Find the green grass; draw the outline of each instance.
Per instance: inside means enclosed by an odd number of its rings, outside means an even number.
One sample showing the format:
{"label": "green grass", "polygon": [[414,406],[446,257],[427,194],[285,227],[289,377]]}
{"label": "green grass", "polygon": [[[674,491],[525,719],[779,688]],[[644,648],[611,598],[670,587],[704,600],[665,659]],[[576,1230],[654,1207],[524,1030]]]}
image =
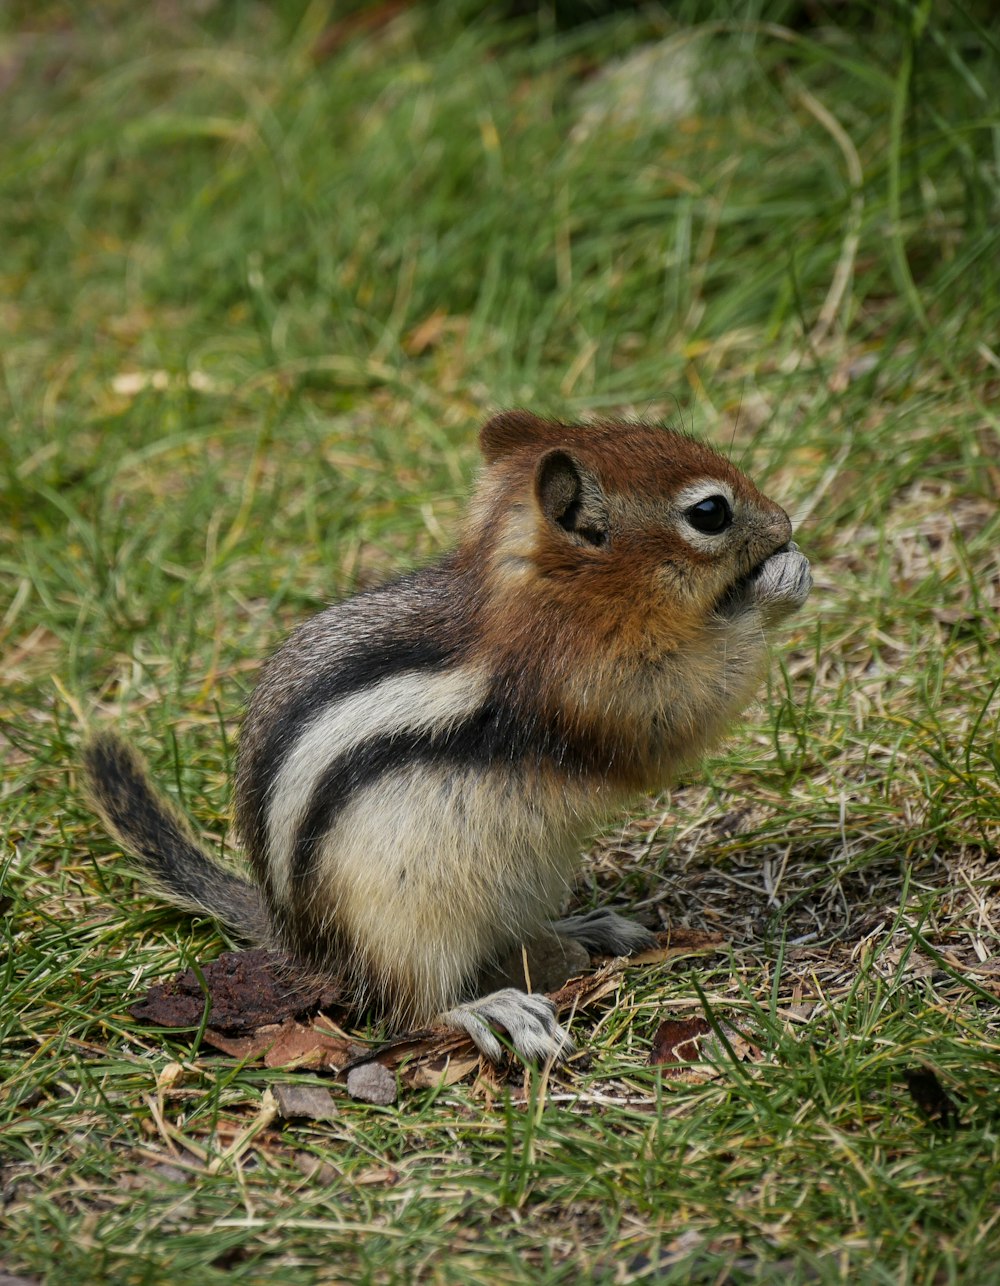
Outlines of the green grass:
{"label": "green grass", "polygon": [[[543,18],[500,23],[473,6],[419,5],[317,58],[332,6],[16,4],[0,18],[1,642],[0,1260],[8,1271],[52,1281],[730,1281],[994,1282],[1000,1247],[1000,866],[999,663],[1000,38],[988,4],[848,6],[839,29],[808,21],[789,5],[711,6],[674,6],[561,30]],[[737,457],[794,514],[817,584],[746,724],[696,775],[597,842],[577,899],[622,898],[669,922],[722,934],[723,954],[627,971],[617,994],[574,1027],[590,1063],[489,1097],[469,1085],[407,1093],[389,1110],[354,1104],[336,1083],[337,1121],[266,1129],[234,1159],[212,1163],[257,1116],[274,1074],[144,1029],[127,1012],[148,985],[218,950],[218,931],[155,905],[85,811],[75,766],[83,721],[120,724],[215,842],[225,843],[229,771],[240,709],[262,656],[317,605],[447,548],[475,467],[475,427],[493,407],[515,404],[564,416],[632,412],[692,427]],[[703,997],[714,1015],[751,1024],[765,1056],[702,1083],[659,1082],[647,1052],[662,1015],[700,1013]],[[602,68],[652,42],[670,41],[670,81],[696,85],[670,117],[599,113]],[[925,1121],[904,1075],[928,1066],[958,1103],[962,1128]]]}

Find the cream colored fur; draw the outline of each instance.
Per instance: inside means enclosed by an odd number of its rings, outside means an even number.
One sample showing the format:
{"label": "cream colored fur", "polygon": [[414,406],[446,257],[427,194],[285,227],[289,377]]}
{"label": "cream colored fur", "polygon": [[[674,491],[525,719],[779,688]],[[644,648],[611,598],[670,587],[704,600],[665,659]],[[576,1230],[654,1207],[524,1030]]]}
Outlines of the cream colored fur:
{"label": "cream colored fur", "polygon": [[[319,874],[314,892],[317,906],[329,908],[377,977],[408,980],[418,1021],[427,1021],[461,995],[470,981],[470,966],[490,960],[501,947],[528,937],[560,908],[579,863],[581,843],[606,811],[595,796],[540,777],[511,789],[511,773],[485,772],[415,764],[359,793],[344,809],[322,845]],[[399,914],[386,913],[395,904]]]}

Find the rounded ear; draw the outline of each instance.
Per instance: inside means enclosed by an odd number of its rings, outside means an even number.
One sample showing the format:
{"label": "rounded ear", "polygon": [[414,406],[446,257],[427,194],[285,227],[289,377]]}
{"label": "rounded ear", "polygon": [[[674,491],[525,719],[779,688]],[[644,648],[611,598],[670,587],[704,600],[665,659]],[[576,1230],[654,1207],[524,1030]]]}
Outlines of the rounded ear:
{"label": "rounded ear", "polygon": [[575,542],[600,547],[608,541],[608,519],[606,498],[597,480],[578,460],[563,449],[556,448],[545,453],[538,462],[535,473],[535,494],[540,509],[548,521],[569,535]]}
{"label": "rounded ear", "polygon": [[497,413],[482,427],[479,437],[480,450],[486,463],[490,465],[519,447],[538,441],[546,430],[551,430],[553,426],[548,422],[526,410],[511,410]]}

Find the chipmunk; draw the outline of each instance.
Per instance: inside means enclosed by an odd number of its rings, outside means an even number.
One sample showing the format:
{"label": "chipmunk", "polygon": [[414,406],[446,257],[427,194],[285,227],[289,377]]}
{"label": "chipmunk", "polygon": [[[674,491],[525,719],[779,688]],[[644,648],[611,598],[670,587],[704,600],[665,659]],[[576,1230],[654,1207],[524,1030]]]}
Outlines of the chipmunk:
{"label": "chipmunk", "polygon": [[789,517],[728,460],[694,438],[667,428],[625,421],[564,425],[515,410],[490,418],[479,435],[484,463],[458,547],[439,562],[330,607],[300,626],[264,666],[241,727],[235,784],[235,821],[253,879],[222,867],[200,844],[189,824],[151,785],[141,759],[113,733],[95,736],[83,753],[90,797],[106,826],[171,901],[219,918],[249,942],[278,946],[311,970],[344,977],[358,1001],[375,1003],[394,1025],[438,1021],[466,1030],[487,1057],[500,1058],[499,1025],[524,1059],[563,1057],[573,1048],[548,999],[509,987],[478,997],[475,982],[504,952],[551,926],[592,951],[623,955],[651,945],[649,931],[610,910],[555,920],[590,835],[637,796],[663,788],[720,737],[751,699],[766,667],[766,638],[810,593],[809,563],[793,542]]}

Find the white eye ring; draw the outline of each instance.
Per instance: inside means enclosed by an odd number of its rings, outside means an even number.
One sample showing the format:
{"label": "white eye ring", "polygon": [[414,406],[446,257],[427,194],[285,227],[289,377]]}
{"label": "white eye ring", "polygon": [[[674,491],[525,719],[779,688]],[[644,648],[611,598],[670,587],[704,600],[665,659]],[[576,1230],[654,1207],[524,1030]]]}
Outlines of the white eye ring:
{"label": "white eye ring", "polygon": [[[736,507],[734,494],[729,484],[719,479],[703,479],[682,489],[675,498],[673,506],[676,524],[680,535],[691,545],[706,552],[715,552],[735,521]],[[717,525],[700,526],[698,522],[698,509],[704,506],[712,506],[704,509],[704,516],[714,521],[718,519]]]}

